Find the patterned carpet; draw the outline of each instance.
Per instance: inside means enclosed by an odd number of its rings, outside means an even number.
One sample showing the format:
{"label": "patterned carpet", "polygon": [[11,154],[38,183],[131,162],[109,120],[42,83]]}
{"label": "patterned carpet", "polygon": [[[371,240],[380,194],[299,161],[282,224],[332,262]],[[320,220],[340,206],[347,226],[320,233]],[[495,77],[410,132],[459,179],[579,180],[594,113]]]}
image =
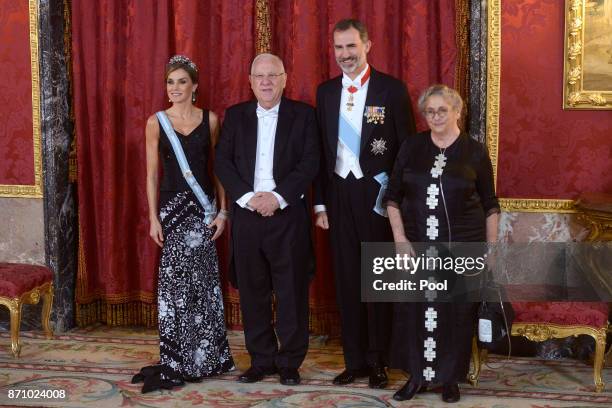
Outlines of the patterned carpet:
{"label": "patterned carpet", "polygon": [[[301,370],[303,381],[301,386],[289,387],[279,385],[277,376],[267,378],[261,383],[244,385],[236,382],[235,377],[239,371],[248,367],[249,361],[244,346],[242,332],[230,332],[230,341],[238,371],[197,384],[189,384],[179,389],[142,395],[139,386],[130,384],[131,377],[142,366],[154,363],[159,358],[156,332],[133,329],[93,327],[72,331],[48,341],[38,333],[22,333],[22,351],[20,360],[14,360],[10,354],[10,340],[7,332],[0,333],[0,405],[5,406],[79,407],[190,407],[197,406],[220,407],[364,407],[433,407],[446,405],[441,401],[439,392],[420,394],[411,401],[400,403],[392,400],[392,394],[405,380],[404,375],[397,371],[391,371],[391,383],[387,390],[375,391],[368,388],[365,379],[348,387],[334,387],[330,381],[343,367],[341,349],[336,341],[325,344],[321,338],[312,337],[309,353]],[[604,380],[608,385],[608,392],[594,393],[592,367],[577,361],[545,361],[526,358],[514,358],[500,368],[492,369],[485,367],[478,388],[465,384],[461,385],[462,399],[454,407],[612,407],[612,373],[610,369],[604,369]],[[502,364],[501,359],[493,356],[490,364],[499,368]],[[45,398],[56,396],[63,390],[68,397],[62,399]],[[23,397],[29,391],[31,397],[34,393],[44,395],[38,399]]]}

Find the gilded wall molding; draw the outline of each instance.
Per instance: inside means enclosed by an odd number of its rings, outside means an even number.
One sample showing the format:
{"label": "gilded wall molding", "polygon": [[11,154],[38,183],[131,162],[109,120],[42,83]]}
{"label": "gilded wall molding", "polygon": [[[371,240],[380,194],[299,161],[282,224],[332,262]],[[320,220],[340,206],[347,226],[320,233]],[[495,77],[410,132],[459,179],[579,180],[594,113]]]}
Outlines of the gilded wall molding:
{"label": "gilded wall molding", "polygon": [[589,90],[584,90],[583,82],[584,76],[584,56],[586,49],[584,41],[587,16],[586,12],[587,0],[566,0],[565,5],[564,61],[563,109],[587,109],[591,110],[604,109],[612,109],[612,91],[608,89],[599,91]]}
{"label": "gilded wall molding", "polygon": [[561,200],[539,199],[517,199],[501,198],[499,199],[501,207],[506,211],[515,212],[543,212],[566,213],[573,213],[577,212],[574,200]]}
{"label": "gilded wall molding", "polygon": [[255,54],[267,53],[271,52],[271,36],[270,15],[269,0],[256,0],[255,23]]}
{"label": "gilded wall molding", "polygon": [[40,117],[40,91],[39,68],[39,59],[38,52],[39,48],[38,31],[38,0],[29,0],[29,33],[30,53],[32,96],[33,149],[34,167],[34,185],[0,185],[0,197],[37,198],[43,198],[42,175],[42,147]]}
{"label": "gilded wall molding", "polygon": [[[487,20],[488,24],[487,59],[487,99],[486,122],[486,141],[492,163],[495,187],[497,185],[497,175],[499,154],[499,126],[500,104],[501,60],[501,0],[488,0]],[[515,212],[538,212],[571,213],[576,212],[574,200],[546,199],[500,198],[500,205],[504,211]]]}
{"label": "gilded wall molding", "polygon": [[486,141],[492,163],[494,178],[494,185],[497,186],[498,150],[499,124],[499,105],[501,58],[501,0],[489,0],[487,14],[488,33],[487,52],[487,102],[486,125]]}

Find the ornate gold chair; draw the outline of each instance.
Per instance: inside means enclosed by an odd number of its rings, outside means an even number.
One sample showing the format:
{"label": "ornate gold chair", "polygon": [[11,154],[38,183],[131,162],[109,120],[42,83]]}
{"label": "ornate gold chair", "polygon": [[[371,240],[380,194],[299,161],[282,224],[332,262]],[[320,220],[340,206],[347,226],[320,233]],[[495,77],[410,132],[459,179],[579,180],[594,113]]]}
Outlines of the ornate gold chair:
{"label": "ornate gold chair", "polygon": [[9,263],[0,263],[0,304],[5,306],[9,309],[10,315],[11,347],[14,358],[19,358],[21,347],[19,339],[22,307],[23,304],[37,304],[42,296],[43,299],[42,320],[42,326],[47,338],[53,338],[53,333],[49,325],[49,321],[53,299],[53,276],[51,271],[46,267],[33,265]]}
{"label": "ornate gold chair", "polygon": [[[533,341],[544,341],[549,339],[583,335],[591,336],[595,340],[594,371],[594,380],[596,392],[604,391],[604,385],[601,374],[604,363],[606,340],[607,333],[610,329],[608,318],[610,309],[608,303],[602,302],[513,302],[515,317],[511,331],[512,336],[523,336]],[[576,204],[578,218],[590,231],[587,242],[612,240],[612,194],[598,193],[583,193]],[[610,252],[598,251],[600,256],[589,260],[592,268],[599,271],[598,277],[605,289],[610,291],[612,287],[612,280],[609,273]],[[474,367],[468,378],[473,385],[477,385],[482,361],[486,359],[486,350],[479,350],[474,340],[472,354]]]}

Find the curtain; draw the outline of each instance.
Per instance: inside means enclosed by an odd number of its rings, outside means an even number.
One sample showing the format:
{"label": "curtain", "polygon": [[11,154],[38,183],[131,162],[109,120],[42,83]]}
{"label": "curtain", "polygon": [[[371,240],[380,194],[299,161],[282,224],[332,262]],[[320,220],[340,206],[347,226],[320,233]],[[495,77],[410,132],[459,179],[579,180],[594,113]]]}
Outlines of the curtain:
{"label": "curtain", "polygon": [[[368,58],[373,67],[406,81],[415,108],[419,93],[429,85],[438,81],[465,90],[467,83],[467,0],[342,1],[304,0],[224,0],[99,1],[72,0],[74,96],[77,144],[80,241],[76,302],[78,324],[83,325],[98,321],[113,325],[156,325],[156,285],[158,250],[149,238],[145,180],[144,125],[149,114],[168,106],[163,78],[165,63],[170,55],[178,53],[190,56],[200,68],[199,105],[213,110],[222,116],[228,106],[253,97],[248,82],[248,72],[255,50],[268,50],[281,56],[288,73],[286,96],[314,104],[317,84],[340,73],[335,62],[330,40],[334,22],[347,17],[360,18],[368,27],[373,46]],[[310,328],[313,333],[336,335],[339,329],[327,233],[313,228],[317,266],[316,275],[310,289]],[[231,288],[224,276],[227,269],[227,233],[218,242],[227,320],[230,327],[240,324],[238,292]],[[424,129],[424,120],[418,118],[418,128]]]}
{"label": "curtain", "polygon": [[[82,325],[97,321],[115,325],[132,324],[156,326],[156,280],[159,251],[148,236],[144,126],[149,115],[168,106],[165,90],[164,71],[168,57],[176,53],[188,55],[198,64],[200,76],[198,105],[209,108],[219,113],[228,106],[251,97],[248,81],[249,64],[254,55],[253,38],[253,2],[239,0],[193,1],[164,0],[152,2],[146,0],[100,1],[73,0],[72,4],[74,101],[77,143],[79,215],[80,233],[78,274],[76,296],[78,324]],[[226,260],[227,236],[219,244],[222,269]]]}

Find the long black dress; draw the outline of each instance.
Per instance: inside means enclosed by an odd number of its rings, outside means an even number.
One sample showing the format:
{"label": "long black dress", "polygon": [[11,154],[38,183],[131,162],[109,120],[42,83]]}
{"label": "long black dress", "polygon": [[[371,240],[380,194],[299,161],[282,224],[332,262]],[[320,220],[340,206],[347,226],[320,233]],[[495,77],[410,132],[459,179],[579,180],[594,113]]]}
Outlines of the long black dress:
{"label": "long black dress", "polygon": [[[463,133],[447,149],[441,149],[433,143],[430,132],[426,131],[406,140],[398,154],[385,196],[386,204],[400,209],[407,239],[413,242],[486,242],[486,216],[499,211],[498,201],[495,195],[491,162],[484,146]],[[409,303],[394,304],[393,327],[391,353],[391,367],[404,369],[424,384],[461,382],[465,380],[469,367],[471,340],[474,331],[475,307],[474,303],[447,303],[437,302]]]}
{"label": "long black dress", "polygon": [[[159,145],[164,174],[160,187],[160,217],[164,239],[159,268],[158,283],[158,312],[160,343],[160,365],[143,369],[141,373],[145,382],[143,392],[161,388],[169,388],[187,381],[215,375],[231,370],[234,366],[225,330],[223,301],[219,277],[217,253],[215,243],[211,238],[215,231],[206,226],[202,207],[183,177],[171,145],[161,125]],[[213,184],[206,167],[211,147],[208,111],[203,111],[204,120],[188,135],[177,134],[192,172],[211,201],[214,196]]]}

